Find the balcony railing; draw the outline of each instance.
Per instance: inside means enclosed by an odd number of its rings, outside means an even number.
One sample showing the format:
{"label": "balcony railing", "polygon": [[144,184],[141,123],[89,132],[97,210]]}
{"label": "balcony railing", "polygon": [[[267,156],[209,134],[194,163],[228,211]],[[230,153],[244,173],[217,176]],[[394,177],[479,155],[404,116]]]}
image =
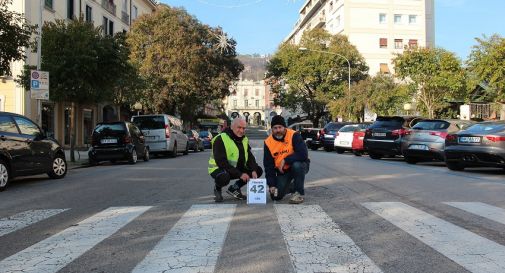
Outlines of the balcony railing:
{"label": "balcony railing", "polygon": [[102,0],[101,4],[103,8],[115,16],[116,14],[116,6],[112,0]]}
{"label": "balcony railing", "polygon": [[122,21],[126,24],[129,25],[129,19],[130,17],[127,12],[123,11],[122,10],[121,17]]}

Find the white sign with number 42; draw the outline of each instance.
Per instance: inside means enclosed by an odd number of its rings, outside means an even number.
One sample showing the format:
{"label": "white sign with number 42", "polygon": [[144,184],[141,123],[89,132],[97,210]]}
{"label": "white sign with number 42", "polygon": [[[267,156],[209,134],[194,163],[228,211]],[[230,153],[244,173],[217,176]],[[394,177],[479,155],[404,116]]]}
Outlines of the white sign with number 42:
{"label": "white sign with number 42", "polygon": [[248,183],[247,190],[247,204],[266,204],[266,194],[268,190],[267,184],[266,183],[266,179],[250,179]]}

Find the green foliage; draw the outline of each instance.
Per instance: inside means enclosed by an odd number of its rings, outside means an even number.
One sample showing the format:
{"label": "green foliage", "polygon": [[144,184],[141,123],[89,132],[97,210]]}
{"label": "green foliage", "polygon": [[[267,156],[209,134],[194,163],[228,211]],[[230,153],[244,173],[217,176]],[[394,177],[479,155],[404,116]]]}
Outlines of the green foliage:
{"label": "green foliage", "polygon": [[505,38],[504,38],[496,34],[488,38],[485,36],[482,38],[475,38],[478,44],[473,46],[471,53],[467,61],[468,69],[471,75],[475,77],[472,86],[475,86],[480,83],[483,83],[489,86],[487,97],[488,97],[496,102],[505,102]]}
{"label": "green foliage", "polygon": [[25,57],[25,49],[34,45],[31,40],[31,36],[35,31],[35,26],[29,25],[23,15],[8,10],[7,6],[13,1],[11,0],[0,0],[0,76],[4,75],[11,76],[10,63],[14,61],[23,60]]}
{"label": "green foliage", "polygon": [[417,48],[413,49],[406,49],[403,54],[398,54],[393,61],[395,68],[397,77],[410,83],[417,92],[415,94],[416,101],[418,101],[418,109],[431,118],[435,118],[435,113],[447,106],[449,101],[460,100],[465,97],[466,93],[465,89],[466,87],[465,73],[461,67],[461,62],[453,53],[437,48]]}
{"label": "green foliage", "polygon": [[[348,65],[345,59],[333,53],[341,54],[349,60],[351,68],[351,82],[357,82],[365,78],[368,68],[363,58],[354,46],[350,44],[346,37],[342,35],[332,35],[322,29],[314,29],[304,33],[300,45],[282,44],[270,61],[268,68],[267,79],[272,88],[272,92],[277,95],[274,103],[295,111],[300,110],[307,114],[310,120],[317,124],[326,111],[328,103],[333,100],[348,96]],[[313,50],[324,51],[329,53],[309,51],[300,51],[299,46]],[[346,109],[345,113],[351,113]]]}
{"label": "green foliage", "polygon": [[163,5],[153,14],[141,17],[132,25],[131,32],[128,37],[128,42],[131,46],[131,59],[138,68],[142,76],[150,81],[149,91],[145,92],[144,97],[147,109],[156,112],[180,113],[184,120],[190,120],[205,104],[217,99],[221,99],[228,95],[231,83],[236,80],[243,68],[242,64],[238,61],[235,50],[236,42],[232,39],[224,39],[224,32],[219,28],[213,28],[203,24],[184,10]]}

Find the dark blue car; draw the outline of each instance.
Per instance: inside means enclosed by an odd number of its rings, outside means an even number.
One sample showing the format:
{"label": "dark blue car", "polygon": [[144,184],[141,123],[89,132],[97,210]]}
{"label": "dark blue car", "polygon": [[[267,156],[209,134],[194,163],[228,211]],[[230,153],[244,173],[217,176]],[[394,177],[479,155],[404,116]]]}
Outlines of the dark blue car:
{"label": "dark blue car", "polygon": [[203,141],[203,145],[205,149],[209,149],[213,147],[212,146],[211,141],[213,137],[212,135],[213,134],[208,131],[200,131],[199,134],[200,137]]}

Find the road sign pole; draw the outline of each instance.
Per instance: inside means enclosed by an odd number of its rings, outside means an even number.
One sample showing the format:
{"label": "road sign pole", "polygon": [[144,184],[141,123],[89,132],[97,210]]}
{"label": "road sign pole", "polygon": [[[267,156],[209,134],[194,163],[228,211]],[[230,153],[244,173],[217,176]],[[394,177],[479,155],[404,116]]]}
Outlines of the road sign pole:
{"label": "road sign pole", "polygon": [[[39,5],[39,18],[38,33],[37,54],[37,70],[41,71],[41,50],[42,36],[43,10],[44,4],[44,0],[40,0]],[[42,127],[42,123],[41,102],[42,104],[41,99],[36,99],[37,103],[37,116],[36,121],[37,119],[37,124]]]}

